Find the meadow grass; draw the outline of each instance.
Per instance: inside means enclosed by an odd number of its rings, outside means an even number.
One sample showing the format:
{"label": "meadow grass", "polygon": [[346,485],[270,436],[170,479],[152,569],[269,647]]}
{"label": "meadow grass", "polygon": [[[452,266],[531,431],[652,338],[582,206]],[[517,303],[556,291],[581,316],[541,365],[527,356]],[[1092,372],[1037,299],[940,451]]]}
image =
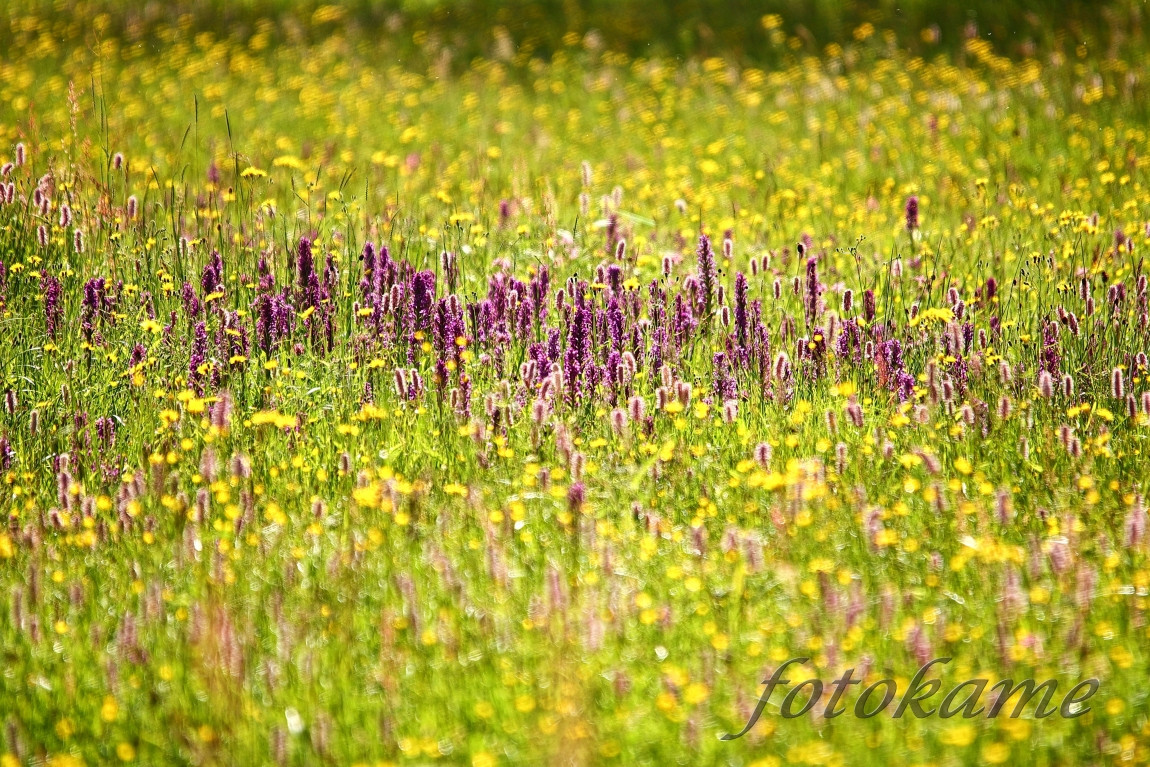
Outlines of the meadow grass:
{"label": "meadow grass", "polygon": [[[484,56],[469,58],[400,9],[373,26],[337,6],[247,17],[241,31],[209,29],[189,13],[22,4],[7,13],[0,73],[0,377],[0,464],[8,526],[0,536],[0,711],[6,727],[0,764],[758,764],[1138,764],[1148,762],[1146,481],[1148,304],[1141,251],[1150,243],[1145,48],[1139,30],[1116,29],[1103,47],[1061,28],[1006,55],[976,29],[944,31],[964,41],[932,48],[933,29],[891,33],[877,16],[818,46],[776,13],[751,17],[769,56],[635,57],[590,34],[566,34],[544,58],[501,27],[482,31]],[[719,741],[744,725],[772,668],[801,655],[824,681],[848,668],[905,686],[925,659],[951,657],[942,679],[1100,681],[1089,712],[1077,718],[781,718],[777,698],[745,739]]]}

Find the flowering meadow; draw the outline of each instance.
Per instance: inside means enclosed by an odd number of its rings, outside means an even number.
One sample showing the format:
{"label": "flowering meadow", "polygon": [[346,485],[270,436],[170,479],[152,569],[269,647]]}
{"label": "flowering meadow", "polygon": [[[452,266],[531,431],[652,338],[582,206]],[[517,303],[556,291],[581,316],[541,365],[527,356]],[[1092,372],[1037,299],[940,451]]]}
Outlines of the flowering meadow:
{"label": "flowering meadow", "polygon": [[[438,27],[444,8],[364,15],[351,6],[153,4],[13,2],[0,12],[0,540],[0,765],[735,765],[1145,764],[1150,761],[1150,549],[1146,507],[1150,429],[1150,291],[1142,254],[1150,249],[1150,62],[1137,1],[1105,4],[1099,30],[1042,17],[1007,40],[967,25],[895,29],[873,12],[826,41],[780,12],[749,16],[761,49],[726,56],[716,35],[687,55],[633,51],[594,29],[565,30],[548,49],[502,15],[485,28]],[[788,678],[893,679],[900,695],[928,660],[945,686],[984,679],[986,707],[999,680],[1056,680],[1059,693],[1094,678],[1099,690],[1074,716],[999,715],[917,716],[782,716],[778,690],[751,731],[737,740],[774,668],[802,656]]]}

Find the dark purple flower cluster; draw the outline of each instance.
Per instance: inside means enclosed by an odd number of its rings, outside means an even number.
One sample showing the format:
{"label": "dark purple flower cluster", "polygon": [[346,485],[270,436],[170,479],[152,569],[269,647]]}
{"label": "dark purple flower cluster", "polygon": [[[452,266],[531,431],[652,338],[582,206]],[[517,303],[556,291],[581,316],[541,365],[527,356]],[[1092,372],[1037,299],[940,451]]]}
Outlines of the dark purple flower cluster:
{"label": "dark purple flower cluster", "polygon": [[906,200],[905,213],[906,227],[907,231],[912,232],[919,227],[919,201],[917,196],[911,196]]}
{"label": "dark purple flower cluster", "polygon": [[203,394],[205,373],[208,366],[207,353],[208,338],[205,323],[201,321],[196,324],[194,329],[189,364],[188,385],[198,394]]}
{"label": "dark purple flower cluster", "polygon": [[719,404],[736,398],[738,394],[737,384],[730,372],[727,355],[721,351],[713,355],[712,389],[716,403]]}
{"label": "dark purple flower cluster", "polygon": [[94,425],[97,433],[97,437],[101,443],[104,449],[109,449],[114,445],[116,433],[116,424],[115,420],[109,417],[101,417],[96,420]]}
{"label": "dark purple flower cluster", "polygon": [[90,344],[100,341],[95,336],[96,325],[101,321],[108,322],[114,321],[114,312],[115,302],[111,294],[106,290],[106,282],[104,278],[97,277],[88,280],[84,285],[81,312],[81,329],[86,342]]}
{"label": "dark purple flower cluster", "polygon": [[224,290],[223,269],[222,259],[218,251],[213,251],[210,259],[203,269],[201,277],[201,290],[203,295],[207,296]]}
{"label": "dark purple flower cluster", "polygon": [[200,316],[202,309],[202,304],[193,287],[190,283],[186,282],[182,285],[181,294],[185,315],[191,321]]}
{"label": "dark purple flower cluster", "polygon": [[806,290],[804,298],[804,307],[808,326],[814,325],[822,311],[820,298],[823,288],[819,281],[817,258],[812,256],[806,261]]}
{"label": "dark purple flower cluster", "polygon": [[256,298],[252,305],[255,316],[256,345],[269,357],[280,343],[290,337],[294,326],[295,311],[289,300],[287,289],[280,293],[275,291],[275,280],[266,259],[262,256],[259,263],[259,279]]}
{"label": "dark purple flower cluster", "polygon": [[[333,290],[338,280],[338,274],[331,254],[326,257],[322,281],[316,269],[312,240],[304,236],[298,243],[295,268],[297,286],[296,301],[299,319],[307,330],[314,351],[329,353],[334,346],[334,308],[331,298]],[[286,296],[277,309],[281,315],[286,309]],[[276,319],[287,319],[282,316]]]}
{"label": "dark purple flower cluster", "polygon": [[[524,279],[516,278],[498,260],[483,292],[465,298],[452,289],[461,278],[459,261],[451,251],[439,254],[439,272],[394,259],[388,249],[369,242],[362,247],[357,272],[344,283],[332,254],[321,258],[311,237],[302,237],[282,264],[290,278],[277,284],[272,251],[261,254],[255,278],[236,274],[237,288],[229,289],[222,255],[212,251],[199,269],[198,283],[182,283],[178,304],[163,331],[164,353],[186,348],[187,386],[201,397],[233,388],[253,355],[265,361],[286,349],[324,353],[334,348],[337,310],[347,311],[347,346],[372,372],[382,366],[365,362],[379,358],[393,383],[370,371],[364,386],[364,402],[392,385],[405,401],[433,396],[463,417],[471,413],[476,374],[500,387],[482,402],[505,423],[521,414],[606,405],[623,413],[613,416],[619,434],[632,428],[626,416],[646,382],[656,382],[660,401],[689,404],[695,360],[711,359],[705,400],[724,408],[724,419],[736,420],[740,401],[755,392],[783,403],[790,401],[796,381],[842,376],[848,367],[870,376],[905,402],[914,396],[914,379],[903,358],[904,343],[889,323],[877,323],[875,293],[863,291],[859,317],[854,292],[824,283],[812,238],[804,234],[798,248],[802,272],[789,278],[791,290],[801,304],[806,326],[783,308],[768,314],[778,326],[768,329],[762,299],[752,299],[752,279],[738,270],[725,290],[708,236],[698,238],[696,267],[678,286],[665,276],[635,290],[623,239],[587,280],[574,275],[555,287],[548,266],[533,267]],[[97,345],[102,323],[111,323],[119,289],[97,277],[84,283],[80,321],[86,341]],[[970,353],[977,333],[972,322],[954,323],[941,340],[958,360]],[[62,318],[60,282],[46,272],[41,279],[49,331],[56,333]],[[129,355],[128,371],[138,373],[150,354],[147,345],[135,344]],[[830,291],[841,292],[844,318],[827,310],[825,299]],[[235,291],[253,290],[249,316],[235,305]],[[965,362],[950,369],[952,387],[965,387]],[[750,275],[764,276],[770,268],[768,257],[752,260]],[[156,315],[152,297],[140,296],[138,312]],[[783,302],[783,275],[775,271],[774,301]],[[772,355],[771,337],[775,332],[787,353]],[[733,262],[733,239],[723,242],[723,257]]]}
{"label": "dark purple flower cluster", "polygon": [[40,284],[40,290],[44,298],[45,310],[46,330],[49,337],[55,339],[63,321],[62,288],[59,279],[45,271],[41,273]]}
{"label": "dark purple flower cluster", "polygon": [[704,320],[709,320],[713,312],[718,280],[714,254],[710,240],[705,234],[700,234],[697,251],[698,275],[699,286],[702,292],[702,312]]}
{"label": "dark purple flower cluster", "polygon": [[1044,319],[1041,326],[1042,339],[1040,351],[1039,370],[1047,372],[1057,380],[1061,371],[1061,349],[1058,324],[1049,320]]}

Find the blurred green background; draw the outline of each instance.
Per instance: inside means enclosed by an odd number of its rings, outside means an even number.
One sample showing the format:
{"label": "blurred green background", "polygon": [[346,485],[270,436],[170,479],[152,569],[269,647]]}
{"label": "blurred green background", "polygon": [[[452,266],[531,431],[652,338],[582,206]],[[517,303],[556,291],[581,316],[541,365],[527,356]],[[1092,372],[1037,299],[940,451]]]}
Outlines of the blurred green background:
{"label": "blurred green background", "polygon": [[402,59],[417,53],[412,38],[418,33],[450,48],[456,62],[491,53],[492,45],[512,43],[517,53],[545,57],[564,46],[564,36],[592,33],[593,43],[634,56],[684,57],[717,55],[764,64],[779,54],[765,18],[773,14],[792,48],[818,50],[830,43],[846,41],[866,22],[894,37],[901,47],[927,55],[960,49],[965,36],[977,35],[992,42],[1000,55],[1023,55],[1083,46],[1116,52],[1124,45],[1141,45],[1147,0],[1029,0],[1022,2],[991,0],[958,3],[947,0],[666,0],[660,3],[641,0],[425,0],[349,0],[293,2],[289,0],[202,0],[131,2],[108,0],[9,0],[0,11],[8,20],[0,34],[9,35],[25,14],[95,17],[106,13],[109,23],[102,33],[144,40],[158,27],[176,23],[242,40],[270,21],[280,36],[293,41],[323,33],[324,25],[305,24],[316,17],[379,42],[381,57]]}

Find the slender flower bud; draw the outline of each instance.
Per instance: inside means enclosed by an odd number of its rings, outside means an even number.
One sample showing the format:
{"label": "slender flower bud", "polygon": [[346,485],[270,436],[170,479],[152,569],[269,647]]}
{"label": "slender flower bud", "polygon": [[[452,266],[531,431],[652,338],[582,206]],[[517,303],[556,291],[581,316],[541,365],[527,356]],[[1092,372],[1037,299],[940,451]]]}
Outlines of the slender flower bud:
{"label": "slender flower bud", "polygon": [[836,470],[837,474],[841,475],[844,473],[848,459],[848,446],[843,442],[837,443],[835,448],[836,462]]}
{"label": "slender flower bud", "polygon": [[546,419],[548,410],[547,402],[542,399],[536,399],[532,407],[532,422],[538,426],[541,426]]}
{"label": "slender flower bud", "polygon": [[1009,489],[1000,489],[997,494],[996,501],[996,516],[999,524],[1004,525],[1008,524],[1013,516],[1013,511]]}
{"label": "slender flower bud", "polygon": [[1147,538],[1147,514],[1144,508],[1141,497],[1136,495],[1124,521],[1124,543],[1127,548],[1134,548],[1144,544]]}
{"label": "slender flower bud", "polygon": [[693,386],[685,382],[676,382],[675,389],[675,397],[684,408],[690,405],[693,392]]}
{"label": "slender flower bud", "polygon": [[864,416],[862,408],[857,401],[852,400],[846,407],[846,412],[849,419],[855,428],[862,428],[864,421]]}
{"label": "slender flower bud", "polygon": [[754,456],[754,460],[758,463],[761,468],[765,469],[769,468],[773,452],[771,445],[766,442],[760,442],[755,447],[753,452]]}
{"label": "slender flower bud", "polygon": [[663,386],[657,388],[655,393],[656,401],[656,410],[664,410],[669,402],[669,392],[667,387],[661,387]]}
{"label": "slender flower bud", "polygon": [[705,316],[710,316],[714,308],[717,290],[717,277],[714,256],[709,238],[704,234],[700,234],[697,251],[697,260],[700,286],[703,291],[703,307]]}
{"label": "slender flower bud", "polygon": [[628,402],[628,410],[631,420],[637,422],[641,422],[645,415],[645,402],[643,398],[639,396],[633,396]]}
{"label": "slender flower bud", "polygon": [[973,409],[969,404],[964,404],[959,410],[959,414],[962,421],[968,426],[973,426],[975,422],[975,414]]}
{"label": "slender flower bud", "polygon": [[999,420],[1005,420],[1009,418],[1012,410],[1012,406],[1010,398],[1006,395],[1002,395],[999,400],[997,413]]}
{"label": "slender flower bud", "polygon": [[906,227],[907,231],[912,232],[919,227],[919,201],[917,196],[911,196],[906,200],[905,213]]}
{"label": "slender flower bud", "polygon": [[624,436],[627,426],[627,415],[625,411],[619,408],[611,410],[610,421],[613,431],[618,438]]}
{"label": "slender flower bud", "polygon": [[[569,510],[574,514],[580,512],[585,502],[585,485],[580,481],[576,481],[568,488],[568,500]],[[576,477],[573,472],[572,477]]]}

